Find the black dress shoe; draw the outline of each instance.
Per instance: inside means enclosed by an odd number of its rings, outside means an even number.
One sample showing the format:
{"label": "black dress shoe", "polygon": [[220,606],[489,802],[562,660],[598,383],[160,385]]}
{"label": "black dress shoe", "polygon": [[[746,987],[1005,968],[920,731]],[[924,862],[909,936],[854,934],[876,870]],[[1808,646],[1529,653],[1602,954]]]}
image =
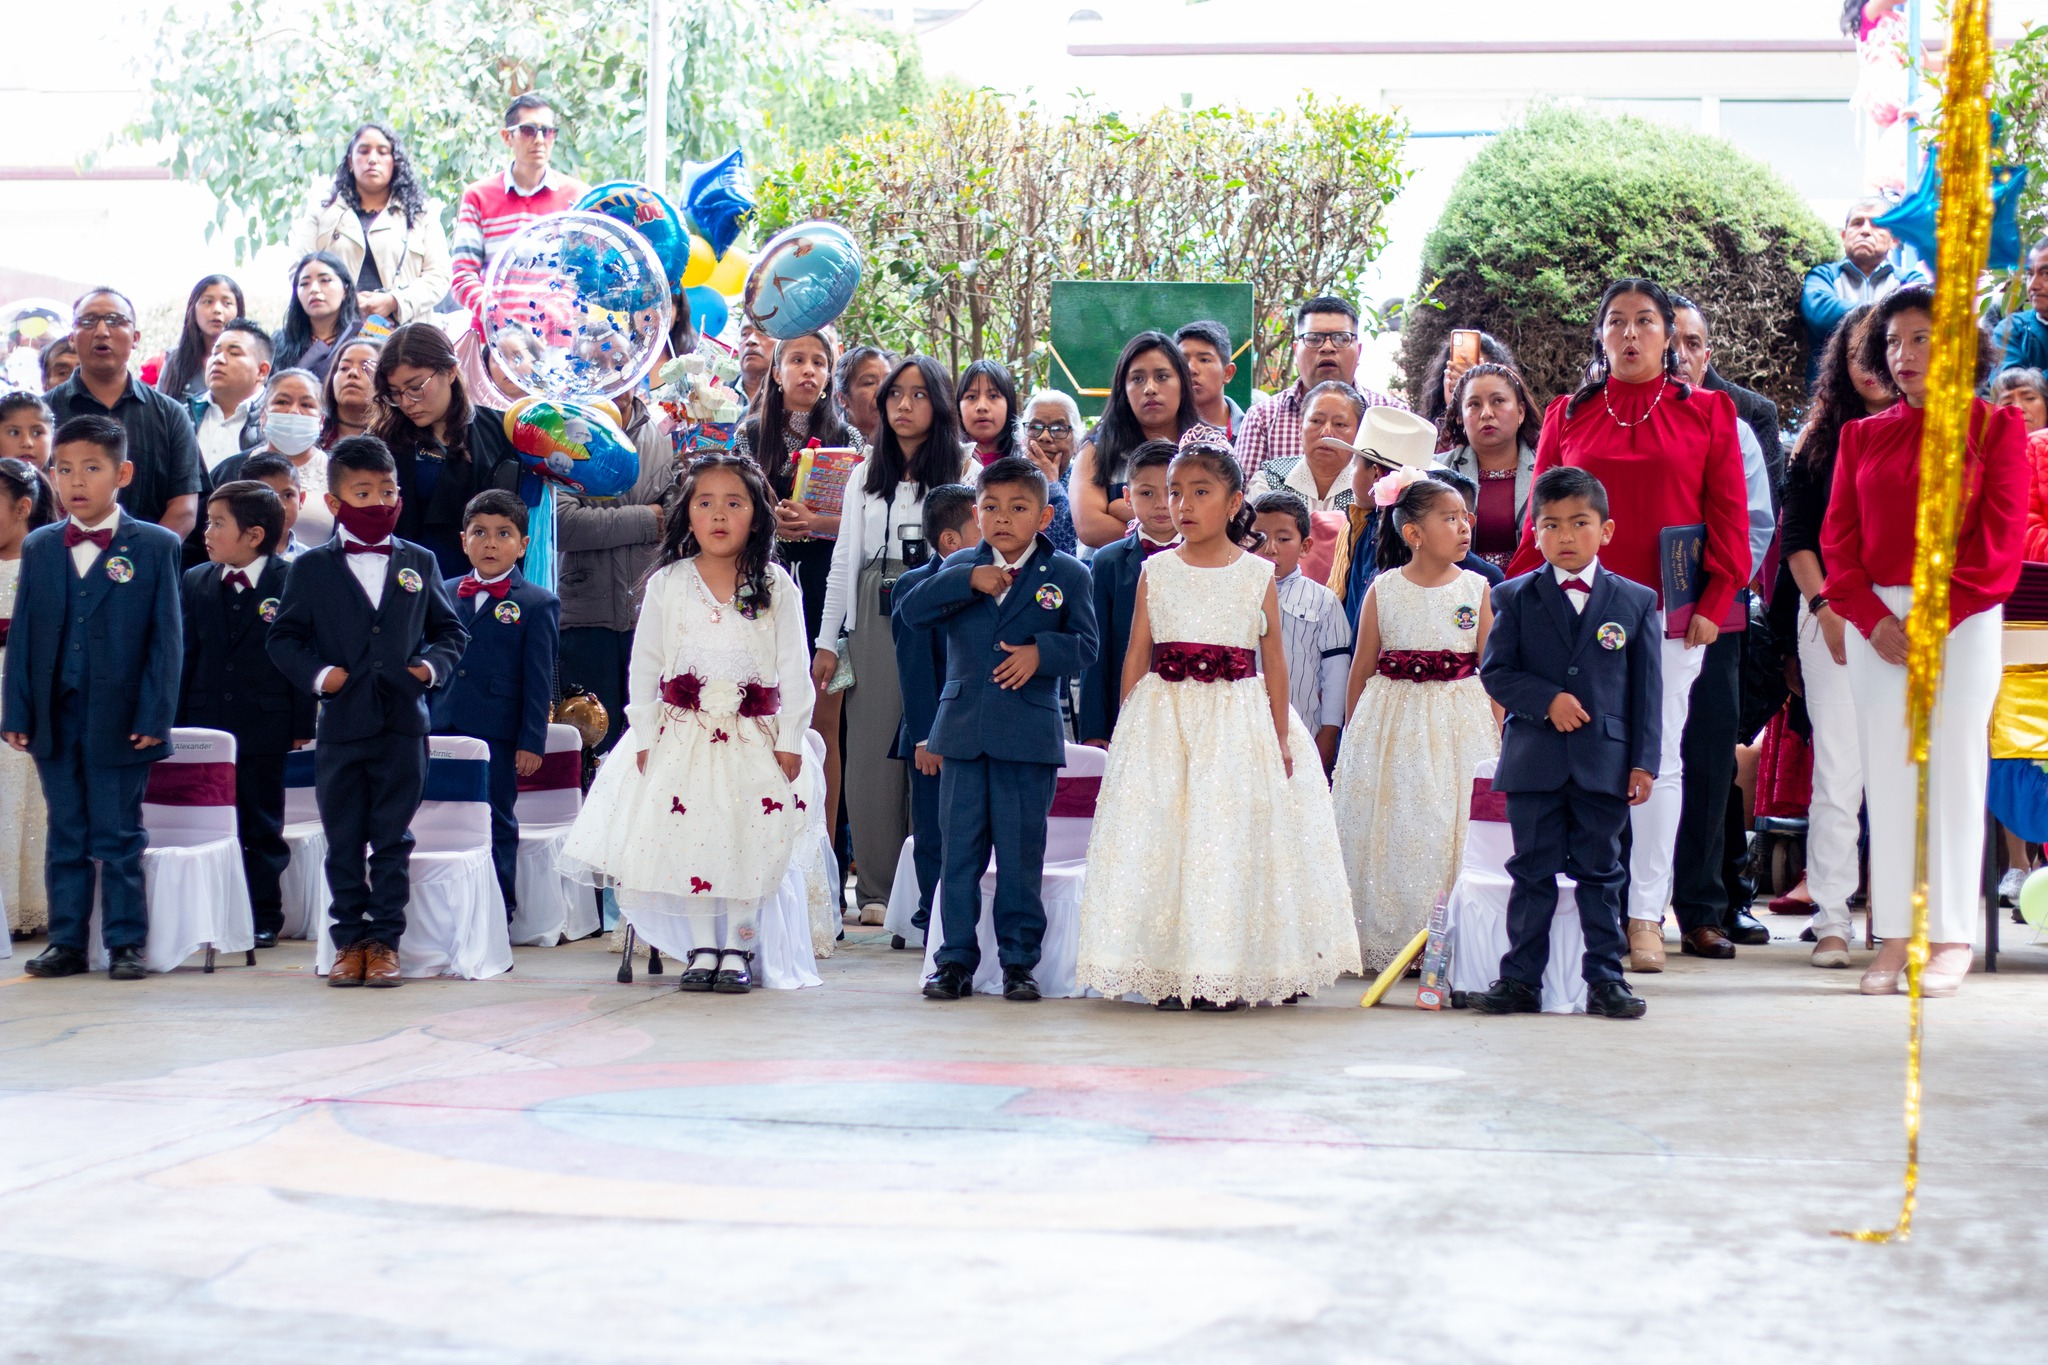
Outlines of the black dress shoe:
{"label": "black dress shoe", "polygon": [[1593,985],[1588,992],[1587,1014],[1601,1017],[1620,1019],[1632,1019],[1644,1017],[1647,1003],[1633,994],[1625,981],[1609,981]]}
{"label": "black dress shoe", "polygon": [[1541,1009],[1540,991],[1519,980],[1503,978],[1495,980],[1488,991],[1470,996],[1468,1006],[1482,1013],[1501,1015],[1515,1013],[1539,1013]]}
{"label": "black dress shoe", "polygon": [[85,973],[89,968],[87,954],[83,949],[61,945],[51,945],[42,953],[25,964],[24,970],[28,976],[52,978]]}
{"label": "black dress shoe", "polygon": [[1734,943],[1744,946],[1763,946],[1770,942],[1770,930],[1745,909],[1735,911],[1732,920],[1732,929],[1727,935]]}
{"label": "black dress shoe", "polygon": [[1013,965],[1004,968],[1004,998],[1011,1001],[1032,1002],[1042,999],[1040,990],[1028,968]]}
{"label": "black dress shoe", "polygon": [[955,1000],[972,995],[972,977],[970,972],[958,963],[941,964],[922,986],[925,998],[937,1000]]}
{"label": "black dress shoe", "polygon": [[140,980],[147,974],[143,949],[139,944],[110,949],[109,978],[115,980]]}
{"label": "black dress shoe", "polygon": [[253,947],[260,949],[267,949],[276,947],[279,941],[279,936],[276,932],[260,931],[255,933],[253,940]]}

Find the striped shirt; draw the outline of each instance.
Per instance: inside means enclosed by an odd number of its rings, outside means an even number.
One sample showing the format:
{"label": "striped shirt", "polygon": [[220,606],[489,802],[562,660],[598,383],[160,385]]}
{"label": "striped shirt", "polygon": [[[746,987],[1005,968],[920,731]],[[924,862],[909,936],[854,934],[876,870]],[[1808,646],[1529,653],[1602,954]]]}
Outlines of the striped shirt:
{"label": "striped shirt", "polygon": [[490,259],[532,221],[571,209],[589,190],[584,183],[550,169],[532,192],[519,189],[509,171],[474,182],[463,194],[450,244],[453,294],[472,314],[481,316],[485,278]]}
{"label": "striped shirt", "polygon": [[[1238,462],[1247,481],[1269,460],[1302,456],[1301,434],[1306,388],[1298,379],[1294,386],[1257,404],[1246,414],[1238,427],[1235,450]],[[1390,406],[1407,410],[1407,404],[1399,398],[1356,385],[1367,406]]]}
{"label": "striped shirt", "polygon": [[1353,633],[1340,599],[1330,589],[1296,572],[1276,581],[1283,651],[1287,662],[1290,704],[1313,733],[1326,726],[1343,727],[1347,684],[1352,661]]}

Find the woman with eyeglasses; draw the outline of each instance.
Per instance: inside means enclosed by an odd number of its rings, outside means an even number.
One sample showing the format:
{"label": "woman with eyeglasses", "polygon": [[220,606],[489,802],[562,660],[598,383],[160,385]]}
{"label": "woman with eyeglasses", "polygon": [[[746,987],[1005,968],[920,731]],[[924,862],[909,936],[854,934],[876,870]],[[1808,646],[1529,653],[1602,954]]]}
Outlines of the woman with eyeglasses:
{"label": "woman with eyeglasses", "polygon": [[1071,396],[1054,388],[1036,391],[1023,403],[1025,443],[1023,452],[1036,463],[1048,481],[1048,504],[1053,510],[1053,520],[1046,532],[1056,548],[1068,554],[1077,554],[1078,543],[1067,480],[1081,423],[1077,406]]}
{"label": "woman with eyeglasses", "polygon": [[354,131],[324,202],[310,205],[294,225],[289,241],[296,253],[328,252],[341,261],[355,283],[362,312],[402,325],[430,312],[448,290],[452,274],[449,251],[436,206],[428,200],[396,132],[381,122],[367,121]]}
{"label": "woman with eyeglasses", "polygon": [[337,256],[327,252],[314,252],[301,258],[291,272],[291,293],[284,326],[273,337],[272,369],[304,368],[325,379],[336,351],[356,332],[362,318],[354,276]]}
{"label": "woman with eyeglasses", "polygon": [[369,433],[376,424],[378,413],[375,385],[376,370],[383,343],[380,339],[360,336],[349,340],[335,354],[322,389],[324,419],[319,444],[324,449],[330,449],[340,439]]}
{"label": "woman with eyeglasses", "polygon": [[437,325],[423,321],[399,328],[386,340],[374,381],[381,412],[376,432],[395,456],[402,504],[396,534],[434,551],[445,577],[461,576],[471,568],[460,544],[462,513],[472,495],[491,487],[517,491],[521,470],[520,458],[503,431],[503,411],[470,405],[451,344]]}
{"label": "woman with eyeglasses", "polygon": [[1098,550],[1124,536],[1135,515],[1126,495],[1128,458],[1137,446],[1148,440],[1175,441],[1198,421],[1190,373],[1179,347],[1161,331],[1144,331],[1131,338],[1118,359],[1102,417],[1077,454],[1072,484],[1073,510],[1080,541]]}

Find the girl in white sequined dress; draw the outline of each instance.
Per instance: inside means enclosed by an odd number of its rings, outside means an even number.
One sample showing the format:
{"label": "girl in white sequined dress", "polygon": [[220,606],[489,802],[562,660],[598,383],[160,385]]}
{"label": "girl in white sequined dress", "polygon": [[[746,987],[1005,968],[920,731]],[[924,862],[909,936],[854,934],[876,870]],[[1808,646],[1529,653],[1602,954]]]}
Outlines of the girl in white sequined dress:
{"label": "girl in white sequined dress", "polygon": [[1364,968],[1373,975],[1387,968],[1427,923],[1432,910],[1455,878],[1465,834],[1474,767],[1499,753],[1499,727],[1477,673],[1492,618],[1488,583],[1480,574],[1458,567],[1470,548],[1473,520],[1461,493],[1410,468],[1385,477],[1372,490],[1380,510],[1379,573],[1362,604],[1348,695],[1348,720],[1334,777],[1337,817]]}
{"label": "girl in white sequined dress", "polygon": [[[6,925],[11,934],[25,937],[43,932],[48,924],[48,901],[43,869],[48,817],[33,758],[0,744],[0,898],[4,898]],[[49,484],[33,466],[18,458],[0,459],[0,668],[4,668],[7,623],[11,623],[19,581],[22,542],[28,532],[56,518],[54,496]]]}
{"label": "girl in white sequined dress", "polygon": [[756,466],[738,457],[721,455],[698,459],[686,473],[678,514],[646,586],[629,665],[628,729],[596,778],[558,862],[565,876],[614,890],[620,912],[655,948],[690,959],[681,988],[739,994],[750,986],[761,911],[782,885],[808,823],[799,775],[813,705],[801,594],[787,573],[771,561],[774,503]]}
{"label": "girl in white sequined dress", "polygon": [[[1360,967],[1332,809],[1312,731],[1290,709],[1271,564],[1239,548],[1250,527],[1242,476],[1220,433],[1199,426],[1188,433],[1169,473],[1169,500],[1184,540],[1179,549],[1153,556],[1141,572],[1123,682],[1124,696],[1098,802],[1080,914],[1077,974],[1081,983],[1111,998],[1134,993],[1164,1008],[1235,1008],[1310,995]],[[1255,676],[1255,651],[1266,675]]]}

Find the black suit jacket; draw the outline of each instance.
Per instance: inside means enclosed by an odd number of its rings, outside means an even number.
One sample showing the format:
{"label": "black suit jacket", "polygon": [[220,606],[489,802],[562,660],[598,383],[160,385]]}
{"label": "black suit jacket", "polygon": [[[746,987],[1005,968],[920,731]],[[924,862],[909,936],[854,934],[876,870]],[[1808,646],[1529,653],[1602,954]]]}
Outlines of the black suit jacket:
{"label": "black suit jacket", "polygon": [[179,724],[223,730],[235,736],[239,754],[282,754],[290,751],[295,741],[313,739],[317,702],[308,690],[293,687],[267,653],[271,624],[281,611],[290,566],[273,554],[266,561],[261,576],[236,608],[236,593],[224,585],[222,566],[210,562],[187,570],[181,583],[185,648]]}
{"label": "black suit jacket", "polygon": [[1097,658],[1083,674],[1076,731],[1081,742],[1111,739],[1120,708],[1121,682],[1129,636],[1134,622],[1136,586],[1145,561],[1139,533],[1134,531],[1098,551],[1089,562],[1092,598],[1100,642]]}
{"label": "black suit jacket", "polygon": [[891,630],[902,703],[902,716],[889,757],[906,762],[913,761],[915,747],[929,739],[945,674],[945,642],[942,633],[933,627],[911,627],[893,607],[901,603],[914,587],[931,577],[945,561],[934,555],[926,563],[907,571],[897,581],[892,600]]}
{"label": "black suit jacket", "polygon": [[337,665],[349,675],[339,692],[324,698],[316,731],[320,741],[349,742],[389,733],[423,737],[430,733],[429,686],[409,674],[412,664],[427,662],[438,685],[451,679],[469,639],[447,594],[433,553],[394,536],[380,603],[375,608],[348,567],[339,534],[324,544],[307,550],[294,562],[267,645],[269,655],[293,686],[312,696],[323,669]]}
{"label": "black suit jacket", "polygon": [[503,599],[480,598],[487,604],[479,612],[474,599],[466,603],[455,596],[461,578],[450,578],[443,583],[471,639],[452,680],[435,694],[432,705],[435,733],[464,735],[514,744],[518,750],[543,754],[553,699],[559,639],[560,601],[554,593],[531,583],[515,567],[508,579],[511,586]]}

